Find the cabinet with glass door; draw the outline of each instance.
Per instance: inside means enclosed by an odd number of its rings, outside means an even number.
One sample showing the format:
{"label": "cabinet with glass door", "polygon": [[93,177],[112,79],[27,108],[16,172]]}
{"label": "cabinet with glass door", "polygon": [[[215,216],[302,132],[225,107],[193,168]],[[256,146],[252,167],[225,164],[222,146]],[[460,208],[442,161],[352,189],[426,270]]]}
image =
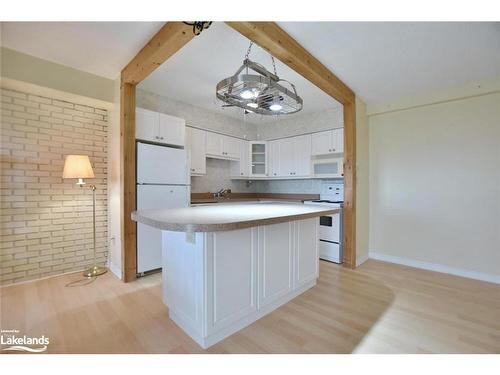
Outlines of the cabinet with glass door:
{"label": "cabinet with glass door", "polygon": [[267,142],[250,142],[250,175],[254,177],[264,177],[268,175],[267,166]]}

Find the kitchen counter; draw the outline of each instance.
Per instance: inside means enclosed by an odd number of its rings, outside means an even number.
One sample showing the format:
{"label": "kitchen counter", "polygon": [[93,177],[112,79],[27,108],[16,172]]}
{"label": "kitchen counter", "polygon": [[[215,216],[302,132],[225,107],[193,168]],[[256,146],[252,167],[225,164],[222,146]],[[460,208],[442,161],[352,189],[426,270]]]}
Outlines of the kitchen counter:
{"label": "kitchen counter", "polygon": [[240,202],[251,202],[268,201],[291,202],[301,203],[306,200],[320,199],[318,194],[296,194],[274,193],[229,193],[224,197],[215,198],[212,193],[206,193],[191,193],[191,204],[221,203]]}
{"label": "kitchen counter", "polygon": [[264,316],[309,289],[315,286],[319,273],[319,217],[337,212],[335,208],[297,203],[249,202],[243,203],[211,204],[181,208],[158,210],[143,210],[132,213],[133,220],[162,230],[162,270],[162,293],[163,301],[168,307],[169,317],[203,348],[207,348]]}
{"label": "kitchen counter", "polygon": [[294,203],[230,203],[222,205],[214,204],[191,207],[160,210],[144,210],[132,212],[132,220],[163,230],[179,232],[207,232],[226,231],[280,223],[317,217],[331,214],[341,211],[338,209]]}

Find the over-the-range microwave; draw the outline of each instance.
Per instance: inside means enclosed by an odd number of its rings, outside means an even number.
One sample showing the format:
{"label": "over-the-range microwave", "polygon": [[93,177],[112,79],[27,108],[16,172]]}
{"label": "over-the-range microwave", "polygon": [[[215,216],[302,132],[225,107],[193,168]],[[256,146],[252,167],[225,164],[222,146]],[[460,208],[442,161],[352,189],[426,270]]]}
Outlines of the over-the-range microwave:
{"label": "over-the-range microwave", "polygon": [[342,178],[344,174],[343,171],[343,157],[334,157],[326,155],[324,156],[319,156],[315,157],[312,161],[312,167],[313,177],[318,178]]}

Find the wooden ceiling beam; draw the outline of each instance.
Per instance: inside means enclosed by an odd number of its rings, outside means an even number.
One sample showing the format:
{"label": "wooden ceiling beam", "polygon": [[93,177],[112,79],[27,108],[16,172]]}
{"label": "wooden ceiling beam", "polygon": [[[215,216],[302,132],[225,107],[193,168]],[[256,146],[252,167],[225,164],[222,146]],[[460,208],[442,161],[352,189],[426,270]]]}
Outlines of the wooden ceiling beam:
{"label": "wooden ceiling beam", "polygon": [[342,104],[354,103],[355,99],[355,93],[317,59],[313,56],[274,22],[227,22],[225,23],[266,50],[273,56],[281,61]]}
{"label": "wooden ceiling beam", "polygon": [[192,26],[188,26],[182,22],[167,22],[138,53],[122,71],[121,75],[123,83],[135,85],[139,83],[143,80],[170,57],[178,51],[194,37]]}

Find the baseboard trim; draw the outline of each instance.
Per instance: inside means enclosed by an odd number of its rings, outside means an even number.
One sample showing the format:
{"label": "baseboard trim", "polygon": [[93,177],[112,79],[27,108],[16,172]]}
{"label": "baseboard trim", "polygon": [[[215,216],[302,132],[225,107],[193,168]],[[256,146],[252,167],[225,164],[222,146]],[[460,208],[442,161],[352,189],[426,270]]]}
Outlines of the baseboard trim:
{"label": "baseboard trim", "polygon": [[356,259],[356,267],[360,266],[361,265],[369,259],[369,254],[364,255],[366,256],[361,257],[357,256]]}
{"label": "baseboard trim", "polygon": [[369,258],[382,261],[393,263],[426,270],[444,273],[467,278],[488,282],[498,284],[500,284],[500,276],[491,274],[467,270],[448,266],[440,264],[420,261],[409,258],[399,257],[371,251],[369,253]]}
{"label": "baseboard trim", "polygon": [[122,275],[121,268],[116,266],[114,263],[110,262],[109,261],[107,265],[109,269],[116,277],[117,277],[121,280],[123,280]]}

